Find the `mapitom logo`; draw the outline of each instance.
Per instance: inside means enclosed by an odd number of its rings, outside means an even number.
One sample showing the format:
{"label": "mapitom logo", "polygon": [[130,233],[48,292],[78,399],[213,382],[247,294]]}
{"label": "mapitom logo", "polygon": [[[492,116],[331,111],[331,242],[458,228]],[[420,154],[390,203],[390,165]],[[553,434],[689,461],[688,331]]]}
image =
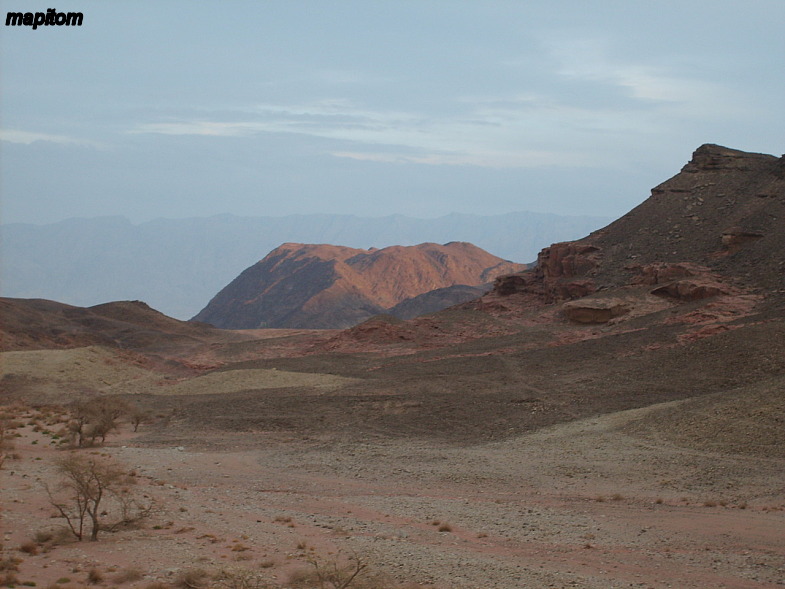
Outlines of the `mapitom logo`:
{"label": "mapitom logo", "polygon": [[79,12],[58,12],[53,8],[49,8],[46,12],[26,13],[8,11],[6,19],[6,26],[28,26],[35,30],[40,26],[82,26],[83,20],[83,13]]}

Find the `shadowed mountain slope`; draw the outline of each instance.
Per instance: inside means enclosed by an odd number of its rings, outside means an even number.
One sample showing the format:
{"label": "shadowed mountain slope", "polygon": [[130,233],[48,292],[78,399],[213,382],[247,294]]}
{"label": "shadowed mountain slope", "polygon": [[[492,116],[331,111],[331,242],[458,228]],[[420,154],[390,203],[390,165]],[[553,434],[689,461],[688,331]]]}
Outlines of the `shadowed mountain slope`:
{"label": "shadowed mountain slope", "polygon": [[198,344],[211,337],[216,337],[220,333],[210,326],[173,319],[157,311],[140,301],[124,301],[101,304],[90,308],[77,307],[43,299],[24,299],[0,298],[0,351],[72,348],[93,345],[98,345],[149,352],[155,352],[169,347]]}

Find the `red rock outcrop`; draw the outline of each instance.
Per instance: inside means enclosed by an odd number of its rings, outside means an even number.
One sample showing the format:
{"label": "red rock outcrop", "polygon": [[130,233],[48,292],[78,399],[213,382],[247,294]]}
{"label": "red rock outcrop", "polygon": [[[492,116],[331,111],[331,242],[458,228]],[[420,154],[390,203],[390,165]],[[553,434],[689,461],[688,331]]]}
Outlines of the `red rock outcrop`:
{"label": "red rock outcrop", "polygon": [[569,301],[563,305],[562,309],[565,316],[572,321],[579,323],[606,323],[612,319],[625,315],[631,310],[626,301],[612,298],[610,299]]}
{"label": "red rock outcrop", "polygon": [[545,304],[582,297],[596,290],[594,282],[589,278],[583,278],[598,265],[601,255],[600,248],[575,242],[563,242],[554,244],[540,252],[535,268],[526,272],[512,275],[501,276],[494,282],[494,292],[503,296],[519,293],[536,294]]}

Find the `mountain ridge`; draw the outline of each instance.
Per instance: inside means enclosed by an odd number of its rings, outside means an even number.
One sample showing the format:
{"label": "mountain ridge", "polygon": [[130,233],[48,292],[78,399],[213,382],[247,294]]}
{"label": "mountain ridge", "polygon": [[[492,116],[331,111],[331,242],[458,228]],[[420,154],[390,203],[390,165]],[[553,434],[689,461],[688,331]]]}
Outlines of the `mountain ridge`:
{"label": "mountain ridge", "polygon": [[[436,290],[459,286],[477,287],[508,271],[524,269],[525,265],[505,261],[469,243],[453,241],[444,245],[425,243],[414,246],[392,246],[385,248],[360,249],[328,244],[303,244],[287,242],[272,251],[262,260],[248,268],[218,293],[194,319],[220,327],[232,329],[272,328],[340,328],[349,327],[374,315],[386,313],[407,301],[410,314],[414,298]],[[448,303],[463,301],[456,290],[449,294],[442,291],[441,298]],[[427,304],[432,309],[437,299],[432,297]],[[476,291],[464,291],[464,296],[474,296]]]}
{"label": "mountain ridge", "polygon": [[523,262],[532,262],[541,248],[555,241],[580,237],[610,221],[609,217],[586,217],[524,212],[515,212],[502,215],[481,216],[454,213],[435,219],[419,219],[398,215],[370,218],[347,215],[314,214],[279,217],[242,217],[222,215],[207,218],[161,219],[135,224],[122,217],[104,217],[93,219],[74,219],[46,225],[14,224],[0,225],[3,246],[0,258],[0,292],[6,297],[51,299],[78,306],[91,306],[110,300],[143,300],[170,316],[182,319],[190,318],[206,305],[210,298],[244,269],[259,260],[259,255],[287,242],[316,243],[339,243],[356,248],[385,247],[395,244],[406,246],[424,242],[468,241],[502,258]]}

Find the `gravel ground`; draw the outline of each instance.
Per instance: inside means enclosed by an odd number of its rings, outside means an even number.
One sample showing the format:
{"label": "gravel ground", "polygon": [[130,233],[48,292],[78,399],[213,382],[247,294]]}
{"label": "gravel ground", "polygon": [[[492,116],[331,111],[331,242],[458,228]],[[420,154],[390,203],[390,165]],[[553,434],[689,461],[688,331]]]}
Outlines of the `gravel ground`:
{"label": "gravel ground", "polygon": [[392,579],[453,588],[580,587],[590,589],[633,587],[701,589],[708,587],[759,588],[785,585],[785,497],[783,491],[785,460],[693,451],[671,443],[624,432],[635,421],[677,407],[673,403],[560,425],[506,441],[462,447],[407,440],[386,440],[351,443],[327,439],[291,440],[261,436],[249,450],[247,435],[235,434],[242,450],[209,450],[209,435],[199,447],[163,447],[126,431],[103,450],[136,471],[140,490],[158,500],[161,508],[142,528],[107,534],[99,543],[69,543],[33,556],[16,550],[37,531],[57,526],[38,480],[53,480],[52,459],[58,454],[44,434],[25,426],[15,442],[20,459],[7,462],[2,472],[4,556],[21,556],[19,580],[43,586],[65,577],[80,581],[94,565],[104,572],[107,582],[137,566],[145,576],[124,586],[143,587],[155,580],[170,582],[188,568],[246,567],[272,581],[281,582],[313,556],[323,559],[355,554]]}

